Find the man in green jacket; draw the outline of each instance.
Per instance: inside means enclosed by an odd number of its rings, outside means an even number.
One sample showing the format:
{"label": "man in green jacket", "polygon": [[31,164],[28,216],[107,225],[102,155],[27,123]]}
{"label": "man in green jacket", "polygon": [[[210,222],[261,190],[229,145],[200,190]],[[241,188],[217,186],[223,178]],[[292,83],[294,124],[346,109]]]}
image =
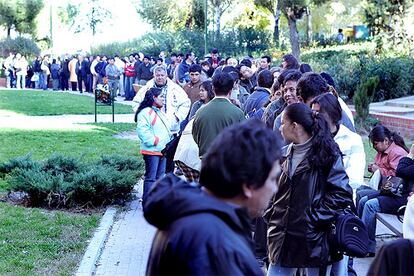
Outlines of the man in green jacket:
{"label": "man in green jacket", "polygon": [[243,121],[245,118],[243,112],[237,107],[230,102],[229,97],[234,84],[233,78],[227,73],[221,73],[213,77],[213,89],[216,95],[217,96],[197,112],[194,120],[192,133],[195,141],[199,147],[199,156],[202,158],[207,151],[210,145],[213,141],[223,129],[235,123]]}

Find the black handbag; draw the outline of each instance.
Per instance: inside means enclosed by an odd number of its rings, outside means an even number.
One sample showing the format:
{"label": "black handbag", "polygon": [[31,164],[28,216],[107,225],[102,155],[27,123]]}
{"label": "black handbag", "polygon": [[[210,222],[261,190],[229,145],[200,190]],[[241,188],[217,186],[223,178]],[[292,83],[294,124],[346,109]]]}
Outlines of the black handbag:
{"label": "black handbag", "polygon": [[385,195],[391,195],[399,197],[402,197],[402,195],[404,184],[404,180],[401,178],[394,176],[389,176],[385,178],[383,176],[383,179],[382,184],[380,188],[380,194]]}
{"label": "black handbag", "polygon": [[174,156],[180,139],[181,135],[176,135],[178,136],[174,136],[172,140],[166,144],[165,148],[161,151],[161,152],[165,158],[166,157],[168,159],[172,159]]}
{"label": "black handbag", "polygon": [[332,225],[331,232],[329,236],[330,247],[332,252],[340,252],[348,256],[355,257],[365,257],[368,252],[368,233],[366,228],[364,224],[359,217],[353,214],[351,210],[346,209],[345,211],[337,216],[335,221]]}

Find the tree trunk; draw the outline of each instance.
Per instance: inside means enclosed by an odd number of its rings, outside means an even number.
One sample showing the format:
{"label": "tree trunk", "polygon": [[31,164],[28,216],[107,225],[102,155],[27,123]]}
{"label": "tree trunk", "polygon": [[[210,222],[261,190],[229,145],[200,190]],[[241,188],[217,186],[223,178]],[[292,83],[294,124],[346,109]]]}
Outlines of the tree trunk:
{"label": "tree trunk", "polygon": [[219,6],[216,6],[215,9],[215,15],[214,13],[215,19],[215,36],[216,40],[218,40],[220,36],[220,31],[221,25],[220,27],[221,15],[222,12]]}
{"label": "tree trunk", "polygon": [[309,8],[310,7],[307,7],[306,14],[307,21],[306,30],[306,42],[307,46],[309,46],[312,40],[312,17],[311,12]]}
{"label": "tree trunk", "polygon": [[274,16],[275,24],[274,26],[273,37],[276,47],[279,47],[279,23],[281,12],[279,8],[275,13]]}
{"label": "tree trunk", "polygon": [[11,32],[11,27],[7,27],[7,38],[10,38]]}
{"label": "tree trunk", "polygon": [[292,55],[295,56],[298,61],[300,60],[300,51],[299,38],[296,24],[296,20],[291,18],[291,16],[288,16],[288,21],[290,37],[290,41],[292,50]]}

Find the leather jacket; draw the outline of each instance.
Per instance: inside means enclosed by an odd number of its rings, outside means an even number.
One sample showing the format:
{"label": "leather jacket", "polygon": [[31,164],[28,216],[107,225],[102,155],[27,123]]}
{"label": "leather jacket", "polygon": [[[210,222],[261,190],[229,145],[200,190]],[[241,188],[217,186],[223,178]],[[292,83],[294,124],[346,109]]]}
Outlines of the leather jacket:
{"label": "leather jacket", "polygon": [[341,156],[338,156],[328,172],[322,172],[318,169],[312,168],[307,154],[304,159],[298,166],[293,176],[289,178],[288,167],[289,158],[282,164],[282,173],[279,183],[279,189],[273,198],[264,216],[268,223],[268,235],[269,257],[272,264],[279,264],[284,267],[320,267],[334,262],[330,253],[328,241],[328,236],[332,223],[339,212],[349,206],[353,206],[351,187],[343,165]]}

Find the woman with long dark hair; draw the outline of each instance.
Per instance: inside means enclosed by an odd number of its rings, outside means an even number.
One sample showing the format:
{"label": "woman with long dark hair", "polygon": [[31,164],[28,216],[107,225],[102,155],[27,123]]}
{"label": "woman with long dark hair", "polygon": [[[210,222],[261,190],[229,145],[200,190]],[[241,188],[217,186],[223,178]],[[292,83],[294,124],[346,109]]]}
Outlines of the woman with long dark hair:
{"label": "woman with long dark hair", "polygon": [[333,139],[327,122],[323,114],[313,111],[306,105],[302,103],[295,103],[286,107],[282,117],[281,133],[285,140],[291,143],[287,151],[287,158],[282,166],[282,174],[279,181],[279,191],[274,197],[265,215],[268,222],[268,240],[270,263],[268,275],[294,275],[298,268],[305,268],[308,275],[319,275],[329,265],[341,257],[332,253],[328,243],[328,234],[331,229],[331,225],[340,211],[349,206],[353,206],[352,197],[352,190],[348,183],[348,178],[342,163],[342,157],[338,146]]}
{"label": "woman with long dark hair", "polygon": [[381,212],[385,213],[396,214],[399,208],[407,203],[407,197],[410,191],[407,183],[404,183],[402,194],[398,196],[393,194],[385,194],[378,190],[383,180],[391,176],[396,176],[397,167],[401,159],[406,156],[409,151],[402,137],[382,125],[378,125],[372,129],[369,135],[369,139],[377,153],[375,157],[375,163],[368,165],[368,170],[374,174],[374,178],[378,179],[378,182],[372,183],[372,187],[363,186],[357,190],[357,200],[358,214],[367,227],[369,240],[368,249],[368,256],[374,256],[376,247],[375,233],[376,229],[376,213]]}
{"label": "woman with long dark hair", "polygon": [[214,90],[213,92],[212,81],[208,80],[203,82],[200,86],[200,90],[199,94],[200,96],[200,100],[196,101],[193,105],[190,112],[189,117],[190,120],[194,117],[196,113],[202,106],[206,104],[215,97]]}
{"label": "woman with long dark hair", "polygon": [[145,172],[144,179],[143,200],[145,200],[149,190],[155,181],[165,173],[166,161],[165,157],[160,153],[167,143],[171,140],[170,123],[160,109],[163,105],[163,96],[160,88],[153,87],[146,92],[145,97],[139,106],[135,114],[135,122],[137,122],[137,133],[140,140],[141,152],[145,162]]}

